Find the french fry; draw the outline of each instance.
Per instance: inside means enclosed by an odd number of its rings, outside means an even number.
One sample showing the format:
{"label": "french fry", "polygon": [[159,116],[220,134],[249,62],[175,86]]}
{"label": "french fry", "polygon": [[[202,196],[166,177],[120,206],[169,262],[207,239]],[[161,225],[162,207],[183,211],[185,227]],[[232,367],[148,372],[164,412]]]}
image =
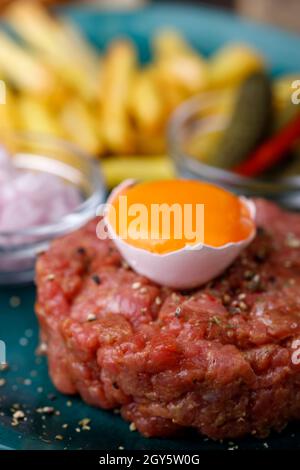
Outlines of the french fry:
{"label": "french fry", "polygon": [[55,86],[55,80],[49,69],[45,66],[32,54],[21,47],[4,32],[0,32],[0,69],[3,73],[5,78],[12,82],[15,87],[21,91],[43,96],[44,95],[50,95]]}
{"label": "french fry", "polygon": [[[4,32],[0,32],[0,74],[20,92],[12,98],[17,109],[17,118],[9,118],[9,108],[0,110],[0,118],[7,123],[3,127],[3,133],[8,133],[9,129],[19,127],[25,130],[64,137],[72,141],[92,156],[130,155],[128,158],[109,158],[106,164],[110,184],[130,175],[145,176],[151,178],[156,174],[171,174],[168,159],[152,155],[163,155],[166,151],[165,129],[170,114],[181,102],[197,93],[213,88],[226,88],[229,92],[229,99],[218,100],[217,112],[229,115],[232,105],[233,88],[238,86],[240,81],[251,73],[264,67],[263,59],[248,46],[233,44],[219,50],[210,61],[205,60],[177,31],[165,30],[156,35],[153,41],[154,58],[152,65],[144,69],[138,69],[136,51],[132,42],[125,40],[113,41],[104,58],[100,58],[75,27],[64,18],[56,19],[37,2],[30,0],[25,2],[20,0],[6,10],[5,18],[23,41],[25,48]],[[209,155],[220,135],[211,135],[204,141],[195,141],[196,153]],[[278,105],[285,100],[286,83],[274,86],[275,101]],[[147,159],[130,157],[136,154],[149,155]]]}
{"label": "french fry", "polygon": [[208,87],[208,81],[209,77],[207,64],[201,59],[195,55],[181,55],[183,56],[174,57],[160,62],[157,66],[163,81],[167,86],[172,86],[176,85],[185,91],[188,96],[204,90]]}
{"label": "french fry", "polygon": [[101,167],[103,171],[106,182],[109,188],[111,188],[118,184],[125,179],[130,178],[141,180],[169,179],[175,177],[175,171],[171,161],[166,155],[156,156],[155,155],[149,156],[139,156],[114,156],[103,160]]}
{"label": "french fry", "polygon": [[63,41],[65,42],[64,49],[66,56],[66,68],[68,71],[68,59],[70,62],[70,68],[76,69],[76,73],[75,77],[73,76],[70,82],[83,97],[89,101],[96,101],[99,97],[99,84],[101,81],[102,70],[101,65],[101,59],[99,55],[83,37],[72,23],[65,20],[61,22],[62,33],[64,34]]}
{"label": "french fry", "polygon": [[[99,54],[87,41],[81,34],[74,24],[73,24],[65,19],[61,21],[61,26],[63,29],[65,35],[66,45],[72,54],[72,56],[78,65],[81,65],[84,69],[85,73],[88,75],[90,74],[94,76],[94,84],[95,88],[97,84],[96,80],[98,76],[97,71],[99,67]],[[98,87],[93,91],[98,92]]]}
{"label": "french fry", "polygon": [[136,67],[136,53],[133,44],[124,40],[120,40],[111,44],[106,57],[103,73],[103,78],[102,85],[104,92],[102,103],[101,122],[105,143],[109,151],[115,154],[120,153],[126,154],[135,152],[134,133],[128,115],[128,97]]}
{"label": "french fry", "polygon": [[80,95],[89,100],[97,97],[98,89],[99,59],[91,47],[83,39],[75,28],[69,23],[57,20],[51,17],[43,7],[36,2],[30,1],[23,2],[19,1],[11,6],[7,11],[5,16],[6,20],[16,31],[39,55],[58,75],[68,85],[75,89]]}
{"label": "french fry", "polygon": [[154,74],[149,70],[145,70],[137,74],[133,82],[130,94],[130,107],[132,115],[138,127],[147,131],[152,132],[161,130],[163,125],[167,118],[167,114],[168,110],[162,94]]}
{"label": "french fry", "polygon": [[103,142],[101,142],[100,133],[97,128],[97,124],[94,117],[85,103],[79,99],[74,97],[66,102],[61,113],[61,122],[68,138],[89,154],[93,156],[100,156],[104,152]]}
{"label": "french fry", "polygon": [[209,62],[209,69],[210,85],[212,88],[216,88],[236,85],[248,76],[253,73],[264,69],[265,65],[263,59],[255,50],[244,44],[237,44],[230,44],[223,47],[216,52]]}
{"label": "french fry", "polygon": [[208,66],[204,58],[189,45],[182,36],[175,31],[170,30],[166,30],[157,35],[153,42],[154,56],[154,60],[157,65],[158,72],[164,85],[164,88],[171,87],[171,88],[178,87],[186,93],[186,97],[201,91],[207,87],[208,83]]}
{"label": "french fry", "polygon": [[0,109],[0,135],[13,132],[18,126],[17,122],[16,107],[16,101],[15,97],[13,93],[5,82],[0,82],[4,85],[1,88],[1,92],[3,92],[3,96],[1,96],[1,100]]}
{"label": "french fry", "polygon": [[4,84],[4,88],[0,91],[4,92],[1,100],[0,109],[0,144],[5,146],[9,151],[10,153],[14,153],[15,147],[13,136],[15,131],[18,127],[18,119],[16,111],[16,100],[13,92],[9,89],[8,85],[3,82],[1,83]]}
{"label": "french fry", "polygon": [[167,113],[167,119],[174,110],[179,105],[191,95],[184,90],[178,84],[171,81],[170,77],[165,77],[161,75],[159,70],[155,69],[156,76],[156,80],[158,84],[160,90],[163,96],[163,100],[166,107]]}
{"label": "french fry", "polygon": [[18,105],[19,122],[21,130],[34,133],[64,137],[64,133],[62,129],[55,118],[44,103],[34,97],[28,95],[22,94],[18,99],[17,105]]}
{"label": "french fry", "polygon": [[158,32],[155,36],[152,42],[154,57],[156,61],[164,60],[172,58],[179,56],[186,55],[190,54],[194,52],[190,45],[186,42],[182,35],[175,30],[171,29],[166,29]]}

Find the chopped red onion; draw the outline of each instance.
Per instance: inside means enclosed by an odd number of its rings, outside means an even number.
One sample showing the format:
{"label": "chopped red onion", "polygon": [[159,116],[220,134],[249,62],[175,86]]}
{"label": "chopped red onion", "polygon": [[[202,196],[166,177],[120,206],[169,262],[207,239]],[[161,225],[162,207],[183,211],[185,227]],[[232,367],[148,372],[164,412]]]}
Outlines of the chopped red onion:
{"label": "chopped red onion", "polygon": [[40,172],[18,169],[13,165],[13,161],[3,148],[0,147],[0,232],[13,232],[30,227],[47,224],[58,221],[60,218],[74,210],[81,203],[80,191],[70,184],[65,183],[62,179],[54,175]]}

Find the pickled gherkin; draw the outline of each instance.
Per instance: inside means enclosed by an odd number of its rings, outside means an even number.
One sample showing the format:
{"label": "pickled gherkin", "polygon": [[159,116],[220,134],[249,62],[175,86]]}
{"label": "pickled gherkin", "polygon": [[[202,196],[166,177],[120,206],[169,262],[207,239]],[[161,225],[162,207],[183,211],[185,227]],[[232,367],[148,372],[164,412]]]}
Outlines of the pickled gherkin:
{"label": "pickled gherkin", "polygon": [[237,96],[235,105],[232,116],[220,142],[216,149],[215,154],[211,156],[211,164],[223,168],[229,169],[243,161],[255,148],[267,133],[270,125],[272,104],[271,85],[267,76],[263,73],[255,73],[245,80],[239,89]]}

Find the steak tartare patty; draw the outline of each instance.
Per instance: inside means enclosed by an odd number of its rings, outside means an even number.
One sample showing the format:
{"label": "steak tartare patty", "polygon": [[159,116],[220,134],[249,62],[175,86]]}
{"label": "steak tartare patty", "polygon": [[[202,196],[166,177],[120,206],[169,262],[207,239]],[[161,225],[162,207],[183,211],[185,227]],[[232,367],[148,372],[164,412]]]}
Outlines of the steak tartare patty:
{"label": "steak tartare patty", "polygon": [[79,394],[88,404],[107,409],[119,408],[123,417],[133,423],[144,436],[168,436],[176,434],[188,427],[214,439],[230,438],[251,434],[264,438],[273,429],[280,431],[289,421],[300,418],[300,369],[295,340],[300,339],[300,216],[283,211],[276,206],[263,200],[257,200],[258,233],[254,241],[222,276],[197,290],[186,292],[176,291],[156,285],[127,267],[111,241],[100,241],[96,236],[96,219],[77,231],[54,242],[48,251],[40,256],[37,263],[36,277],[38,294],[36,309],[41,329],[41,339],[47,351],[50,375],[56,387],[65,394]]}

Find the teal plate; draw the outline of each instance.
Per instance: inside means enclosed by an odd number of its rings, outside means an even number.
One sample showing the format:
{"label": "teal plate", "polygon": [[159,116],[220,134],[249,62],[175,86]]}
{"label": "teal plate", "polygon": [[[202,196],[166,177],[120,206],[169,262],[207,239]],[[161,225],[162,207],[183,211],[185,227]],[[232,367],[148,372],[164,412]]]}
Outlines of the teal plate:
{"label": "teal plate", "polygon": [[[0,449],[77,449],[116,450],[120,447],[132,450],[189,450],[193,451],[227,449],[233,446],[232,442],[216,443],[189,431],[181,439],[145,439],[136,432],[131,432],[127,423],[114,413],[88,407],[78,398],[63,396],[55,390],[48,377],[46,359],[35,356],[35,352],[38,342],[38,328],[34,313],[35,288],[32,284],[28,286],[4,288],[0,289],[0,339],[6,343],[7,360],[9,369],[0,373]],[[300,38],[271,28],[243,21],[232,15],[205,8],[166,6],[153,6],[130,12],[102,12],[91,7],[64,8],[61,12],[76,22],[96,47],[102,48],[115,36],[126,36],[132,38],[137,44],[142,62],[149,60],[149,44],[151,36],[162,26],[175,26],[197,47],[207,54],[212,52],[225,42],[232,40],[245,41],[257,47],[267,57],[271,72],[275,74],[300,71]],[[234,442],[241,449],[275,449],[300,448],[300,434],[297,424],[293,424],[280,434],[274,434],[268,440],[260,441],[253,438],[248,438]],[[18,405],[26,416],[17,426],[13,426],[12,416]],[[91,419],[90,430],[83,431],[79,423],[84,418]],[[45,407],[53,407],[52,414],[41,413],[37,411]]]}
{"label": "teal plate", "polygon": [[245,42],[257,48],[266,57],[271,73],[275,75],[286,73],[300,72],[300,36],[286,32],[270,26],[255,23],[245,20],[240,17],[218,9],[203,7],[196,7],[185,5],[173,5],[163,4],[145,7],[132,11],[113,12],[97,10],[94,6],[84,8],[80,6],[60,9],[66,16],[76,23],[90,41],[101,50],[116,36],[128,37],[133,40],[137,46],[142,62],[146,62],[150,57],[150,49],[151,37],[160,29],[166,27],[175,27],[198,49],[205,55],[211,54],[226,42],[239,41]]}

